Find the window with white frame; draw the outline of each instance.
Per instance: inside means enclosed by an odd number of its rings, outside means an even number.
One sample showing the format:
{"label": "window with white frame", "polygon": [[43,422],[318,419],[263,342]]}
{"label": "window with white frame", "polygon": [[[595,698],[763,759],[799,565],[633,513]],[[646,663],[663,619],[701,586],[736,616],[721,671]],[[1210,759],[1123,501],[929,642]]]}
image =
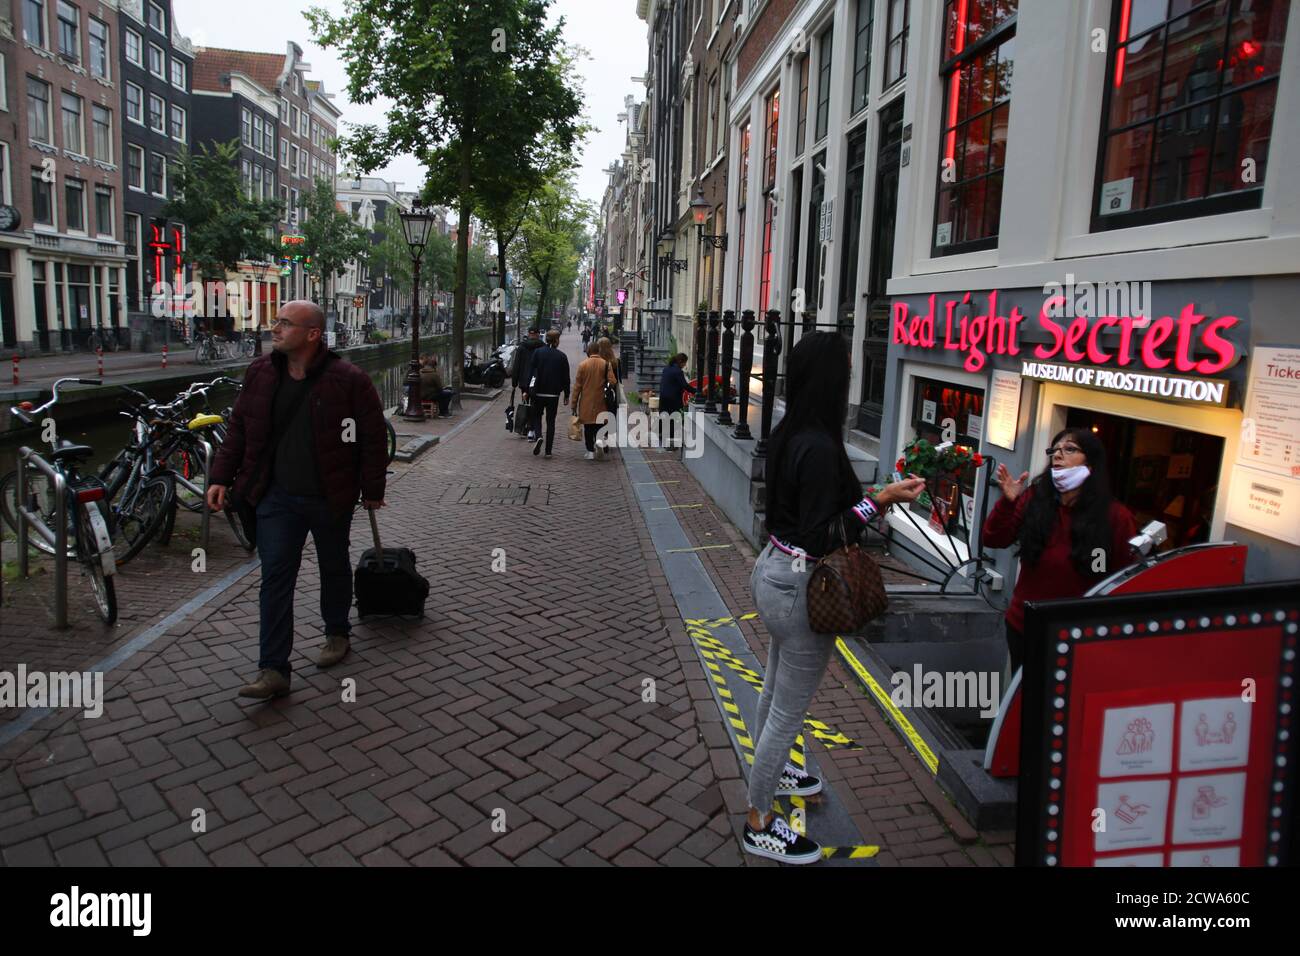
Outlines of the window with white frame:
{"label": "window with white frame", "polygon": [[170,134],[173,139],[181,142],[185,142],[187,129],[187,115],[184,108],[172,104],[170,107]]}
{"label": "window with white frame", "polygon": [[160,78],[166,77],[165,66],[165,53],[161,46],[151,43],[149,45],[149,72]]}
{"label": "window with white frame", "polygon": [[857,0],[857,4],[853,52],[854,66],[850,114],[855,114],[867,106],[869,87],[874,0]]}
{"label": "window with white frame", "polygon": [[54,183],[48,179],[44,169],[38,167],[32,169],[31,182],[33,201],[33,220],[36,225],[48,227],[56,227],[56,216]]}
{"label": "window with white frame", "polygon": [[166,17],[164,9],[156,3],[150,2],[147,5],[147,21],[149,26],[154,30],[167,36],[166,23]]}
{"label": "window with white frame", "polygon": [[166,102],[160,95],[150,93],[149,98],[149,125],[152,130],[166,134]]}
{"label": "window with white frame", "polygon": [[92,104],[92,130],[93,158],[103,163],[110,164],[114,163],[113,144],[112,112],[107,108],[98,104]]}
{"label": "window with white frame", "polygon": [[241,141],[243,144],[251,147],[253,142],[252,129],[252,115],[250,109],[244,108],[241,111]]}
{"label": "window with white frame", "polygon": [[126,112],[128,119],[143,125],[143,89],[134,83],[126,82]]}
{"label": "window with white frame", "polygon": [[10,206],[13,202],[10,172],[10,158],[8,144],[0,142],[0,201]]}
{"label": "window with white frame", "polygon": [[139,254],[141,218],[138,214],[126,213],[125,218],[125,226],[126,230],[125,241],[127,256],[137,258]]}
{"label": "window with white frame", "polygon": [[51,110],[51,90],[49,84],[28,75],[27,82],[28,127],[32,141],[49,145],[53,145]]}
{"label": "window with white frame", "polygon": [[167,194],[167,161],[164,155],[151,152],[149,168],[149,189],[152,194],[159,197],[165,198]]}
{"label": "window with white frame", "polygon": [[65,181],[65,205],[66,225],[68,232],[79,232],[83,233],[87,231],[87,222],[85,184],[83,180],[67,177]]}
{"label": "window with white frame", "polygon": [[108,25],[97,19],[90,17],[88,23],[90,69],[92,76],[106,80],[110,78],[109,55],[109,30]]}
{"label": "window with white frame", "polygon": [[932,254],[941,256],[995,247],[999,233],[1006,137],[1011,96],[1018,0],[946,0],[940,78],[944,94],[941,153],[937,179]]}
{"label": "window with white frame", "polygon": [[47,48],[46,35],[46,0],[22,0],[23,10],[23,38],[29,43],[43,49]]}
{"label": "window with white frame", "polygon": [[123,33],[124,52],[127,61],[137,66],[143,66],[142,56],[143,42],[140,34],[133,30],[126,28]]}
{"label": "window with white frame", "polygon": [[187,90],[187,67],[185,62],[177,58],[173,57],[171,64],[171,82],[173,86],[181,90]]}
{"label": "window with white frame", "polygon": [[263,118],[259,115],[252,116],[252,135],[250,143],[251,148],[258,152],[263,152]]}
{"label": "window with white frame", "polygon": [[287,124],[289,119],[289,105],[286,99],[281,99],[279,102],[279,116],[282,123]]}
{"label": "window with white frame", "polygon": [[79,63],[81,59],[79,10],[65,0],[57,0],[56,13],[58,36],[58,52],[60,56],[68,60]]}
{"label": "window with white frame", "polygon": [[5,54],[0,51],[0,111],[9,112],[7,70],[7,59]]}
{"label": "window with white frame", "polygon": [[126,148],[127,154],[127,187],[141,192],[145,191],[145,152],[142,147],[129,143]]}
{"label": "window with white frame", "polygon": [[883,84],[886,88],[905,77],[906,73],[907,48],[909,19],[909,0],[887,0],[886,48]]}
{"label": "window with white frame", "polygon": [[289,144],[287,140],[282,137],[280,141],[280,164],[282,167],[287,169],[289,165]]}
{"label": "window with white frame", "polygon": [[66,151],[81,155],[85,154],[83,111],[83,98],[63,90],[61,96],[61,127],[63,142],[63,147]]}
{"label": "window with white frame", "polygon": [[828,129],[832,60],[832,50],[833,32],[829,27],[818,39],[818,82],[814,140],[819,141],[825,137]]}
{"label": "window with white frame", "polygon": [[1237,0],[1233,3],[1180,0],[1143,0],[1114,4],[1110,36],[1116,37],[1109,54],[1092,219],[1093,230],[1120,228],[1260,207],[1264,182],[1290,5],[1282,0]]}
{"label": "window with white frame", "polygon": [[98,184],[95,189],[96,224],[97,235],[111,237],[115,236],[115,216],[113,191],[111,187]]}

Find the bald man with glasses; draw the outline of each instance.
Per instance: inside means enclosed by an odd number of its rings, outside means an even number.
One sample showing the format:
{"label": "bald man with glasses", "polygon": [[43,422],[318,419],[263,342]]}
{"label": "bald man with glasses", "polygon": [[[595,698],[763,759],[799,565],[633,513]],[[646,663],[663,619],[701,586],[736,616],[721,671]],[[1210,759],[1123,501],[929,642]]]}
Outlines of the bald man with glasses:
{"label": "bald man with glasses", "polygon": [[290,690],[294,592],[308,533],[315,542],[321,577],[320,607],[326,642],[316,662],[322,669],[339,663],[349,651],[352,580],[349,539],[353,511],[359,499],[368,510],[384,506],[387,458],[386,435],[382,403],[369,375],[325,347],[325,316],[317,304],[299,300],[284,304],[272,329],[272,352],[251,362],[229,421],[228,436],[213,462],[207,505],[215,511],[234,505],[256,508],[256,543],[262,565],[258,678],[238,691],[241,697],[263,700],[287,694]]}

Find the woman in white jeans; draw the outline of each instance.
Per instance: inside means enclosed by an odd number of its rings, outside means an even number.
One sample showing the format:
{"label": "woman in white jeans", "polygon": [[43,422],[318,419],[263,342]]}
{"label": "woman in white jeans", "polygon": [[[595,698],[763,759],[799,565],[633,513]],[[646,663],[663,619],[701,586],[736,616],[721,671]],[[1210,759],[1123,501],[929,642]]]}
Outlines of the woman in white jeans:
{"label": "woman in white jeans", "polygon": [[822,789],[821,781],[789,763],[787,759],[829,661],[835,636],[814,633],[808,623],[806,582],[818,559],[857,539],[870,517],[894,503],[912,501],[924,490],[924,480],[916,477],[890,484],[873,497],[864,497],[840,437],[847,415],[850,371],[847,343],[837,332],[806,334],[789,354],[786,412],[769,439],[766,472],[768,541],[751,574],[751,590],[759,616],[772,638],[755,730],[756,750],[749,782],[749,813],[742,840],[746,852],[790,863],[812,863],[821,858],[819,845],[797,833],[771,809],[776,796],[813,795]]}

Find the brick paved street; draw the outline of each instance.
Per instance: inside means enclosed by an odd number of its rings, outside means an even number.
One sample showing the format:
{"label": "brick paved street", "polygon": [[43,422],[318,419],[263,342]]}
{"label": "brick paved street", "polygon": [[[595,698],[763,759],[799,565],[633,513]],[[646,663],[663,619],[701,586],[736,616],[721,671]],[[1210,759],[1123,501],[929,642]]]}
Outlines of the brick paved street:
{"label": "brick paved street", "polygon": [[[505,398],[485,407],[467,401],[453,432],[411,466],[396,465],[381,522],[387,545],[411,545],[432,588],[424,621],[374,620],[355,625],[352,656],[336,669],[319,672],[311,662],[321,642],[314,605],[319,581],[309,547],[299,585],[293,694],[272,704],[238,703],[233,691],[255,673],[258,570],[245,574],[106,675],[106,713],[96,720],[63,710],[0,748],[0,858],[5,864],[646,865],[745,864],[736,837],[745,805],[742,770],[620,461],[584,462],[581,445],[559,435],[553,460],[532,456],[531,446],[503,431]],[[954,813],[930,776],[836,662],[811,709],[863,747],[815,753],[825,775],[881,864],[1010,864],[1006,836],[976,834]],[[203,576],[188,572],[187,544],[149,551],[120,575],[123,625],[106,635],[80,610],[69,634],[54,634],[41,625],[43,580],[6,586],[4,670],[23,660],[31,667],[85,667],[142,633],[249,559],[221,539]],[[659,459],[669,501],[706,505],[677,512],[694,545],[733,544],[701,553],[714,585],[736,615],[752,610],[746,583],[754,555],[680,464]],[[766,636],[757,620],[742,624],[752,649],[763,659]],[[359,520],[353,527],[353,558],[368,545],[369,534]],[[192,815],[206,811],[206,833],[192,832]],[[505,573],[491,569],[497,548],[505,550]],[[355,702],[344,702],[344,679],[355,681]],[[646,678],[654,680],[655,702],[642,701]]]}

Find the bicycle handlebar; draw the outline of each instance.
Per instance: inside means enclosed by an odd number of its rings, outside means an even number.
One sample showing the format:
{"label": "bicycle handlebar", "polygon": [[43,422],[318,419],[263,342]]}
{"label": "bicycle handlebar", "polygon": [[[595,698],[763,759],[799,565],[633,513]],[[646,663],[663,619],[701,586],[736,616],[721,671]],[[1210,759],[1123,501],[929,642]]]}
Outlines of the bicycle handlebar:
{"label": "bicycle handlebar", "polygon": [[64,377],[53,382],[51,399],[44,404],[27,412],[17,407],[10,407],[10,413],[28,424],[34,424],[37,416],[56,405],[60,399],[60,388],[69,383],[98,386],[103,384],[102,380],[83,379],[75,377]]}

